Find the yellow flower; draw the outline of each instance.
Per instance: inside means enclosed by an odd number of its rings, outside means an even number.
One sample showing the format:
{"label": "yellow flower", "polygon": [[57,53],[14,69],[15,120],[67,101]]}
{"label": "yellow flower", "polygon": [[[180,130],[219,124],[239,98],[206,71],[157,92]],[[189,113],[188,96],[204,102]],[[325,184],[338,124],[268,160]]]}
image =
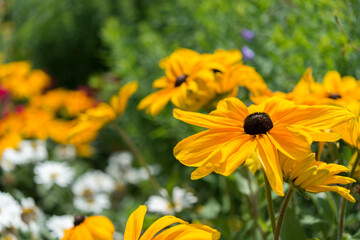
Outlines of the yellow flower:
{"label": "yellow flower", "polygon": [[59,112],[66,117],[71,117],[83,112],[90,108],[94,107],[95,100],[87,95],[84,91],[76,91],[59,88],[48,91],[44,94],[36,96],[31,98],[30,103],[31,106],[44,109],[45,110],[53,112]]}
{"label": "yellow flower", "polygon": [[9,90],[15,98],[29,98],[36,95],[40,94],[46,87],[50,85],[50,77],[46,73],[41,70],[35,70],[31,71],[31,65],[27,62],[15,62],[7,64],[0,65],[0,84],[5,88]]}
{"label": "yellow flower", "polygon": [[160,67],[165,69],[165,76],[154,81],[153,88],[159,88],[159,90],[142,99],[138,106],[140,110],[146,109],[146,112],[152,115],[157,115],[165,106],[170,100],[176,106],[185,109],[192,105],[192,104],[188,102],[188,92],[198,92],[198,81],[206,83],[214,81],[214,74],[211,66],[208,66],[208,62],[203,59],[199,53],[188,49],[178,49],[171,55],[160,62]]}
{"label": "yellow flower", "polygon": [[304,159],[307,155],[312,141],[335,141],[341,138],[339,134],[325,131],[354,117],[346,109],[330,106],[313,106],[295,105],[293,102],[276,98],[271,98],[259,105],[251,105],[248,109],[239,99],[233,98],[221,100],[216,109],[208,115],[183,111],[179,109],[174,109],[174,117],[188,123],[207,128],[208,130],[198,133],[183,140],[174,147],[174,155],[180,162],[187,166],[198,167],[191,175],[191,179],[199,179],[214,171],[225,176],[229,175],[233,172],[255,151],[275,193],[283,196],[283,183],[281,169],[278,160],[278,151],[293,159]]}
{"label": "yellow flower", "polygon": [[350,170],[344,166],[336,164],[328,164],[320,161],[316,161],[313,154],[309,154],[304,160],[300,160],[296,161],[289,158],[284,155],[280,154],[279,161],[284,175],[284,179],[293,187],[298,190],[301,189],[312,193],[316,193],[330,191],[336,192],[346,199],[352,202],[355,202],[355,200],[350,194],[350,190],[343,187],[337,186],[337,184],[347,184],[352,183],[357,181],[351,178],[338,175],[334,175],[343,172],[347,172]]}
{"label": "yellow flower", "polygon": [[88,109],[85,113],[80,114],[76,120],[76,122],[69,132],[67,136],[69,142],[76,145],[88,143],[96,138],[98,131],[106,124],[115,119],[125,111],[126,106],[129,99],[137,89],[138,83],[136,82],[130,82],[121,88],[118,95],[112,97],[110,101],[110,106],[106,103],[99,103],[96,107]]}
{"label": "yellow flower", "polygon": [[341,134],[343,140],[352,146],[358,149],[360,149],[360,116],[355,117],[357,118],[352,119],[349,121],[335,127],[332,130]]}
{"label": "yellow flower", "polygon": [[125,85],[119,90],[118,95],[113,96],[110,101],[110,104],[114,111],[117,115],[121,115],[124,112],[127,105],[127,103],[130,97],[137,91],[138,87],[138,82],[130,82]]}
{"label": "yellow flower", "polygon": [[[124,236],[124,240],[170,240],[174,239],[181,240],[189,239],[204,240],[215,240],[220,238],[220,233],[216,230],[209,227],[205,225],[199,224],[190,224],[180,219],[173,216],[165,216],[161,218],[156,221],[142,234],[142,227],[145,214],[147,210],[146,206],[142,205],[136,210],[131,214],[127,222],[125,231]],[[174,224],[178,224],[170,227],[169,226]]]}
{"label": "yellow flower", "polygon": [[81,239],[88,240],[112,240],[115,229],[111,221],[107,218],[103,216],[92,216],[87,218],[80,216],[76,216],[74,222],[74,227],[71,228],[65,231],[64,238],[63,236],[62,240],[83,240]]}
{"label": "yellow flower", "polygon": [[98,131],[106,124],[116,118],[116,115],[113,109],[108,104],[104,103],[100,103],[95,107],[88,110],[84,113],[79,116],[76,123],[71,129],[68,134],[68,138],[69,142],[73,144],[77,144],[86,143],[94,140],[97,135]]}

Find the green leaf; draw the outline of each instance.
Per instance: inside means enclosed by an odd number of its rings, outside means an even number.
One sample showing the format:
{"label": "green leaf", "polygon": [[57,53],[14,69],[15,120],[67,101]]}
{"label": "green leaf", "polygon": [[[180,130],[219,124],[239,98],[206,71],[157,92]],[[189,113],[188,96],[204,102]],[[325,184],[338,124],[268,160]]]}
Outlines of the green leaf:
{"label": "green leaf", "polygon": [[303,240],[307,238],[305,233],[299,221],[296,217],[295,210],[295,206],[288,206],[287,211],[286,211],[282,226],[281,233],[280,232],[281,239]]}

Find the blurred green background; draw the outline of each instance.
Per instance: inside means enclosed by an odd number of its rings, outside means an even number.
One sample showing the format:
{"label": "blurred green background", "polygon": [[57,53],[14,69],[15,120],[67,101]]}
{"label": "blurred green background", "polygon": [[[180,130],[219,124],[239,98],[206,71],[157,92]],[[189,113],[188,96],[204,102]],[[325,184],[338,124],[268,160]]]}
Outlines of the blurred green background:
{"label": "blurred green background", "polygon": [[[55,0],[2,0],[1,48],[6,61],[23,60],[31,60],[36,67],[47,70],[59,84],[74,88],[78,85],[86,83],[92,75],[106,71],[112,72],[115,76],[128,80],[140,80],[146,92],[152,81],[161,75],[156,63],[179,47],[191,48],[202,53],[211,52],[218,48],[230,49],[235,48],[241,49],[245,44],[255,52],[255,59],[246,63],[254,66],[273,89],[290,90],[307,67],[312,67],[317,80],[320,81],[328,70],[337,70],[343,75],[351,75],[360,79],[360,70],[357,66],[360,58],[360,35],[359,16],[360,4],[358,0],[337,1],[325,0],[313,1],[291,0],[263,1],[216,0],[206,1],[176,0],[172,1],[162,0],[93,0],[81,1],[65,0],[61,1]],[[253,41],[247,42],[240,33],[245,29],[250,29],[256,34]]]}
{"label": "blurred green background", "polygon": [[[308,67],[312,67],[316,81],[320,81],[328,70],[337,70],[342,75],[350,75],[360,79],[360,0],[336,1],[329,0],[307,1],[302,0],[252,1],[230,0],[195,1],[191,0],[82,0],[0,0],[0,43],[3,60],[7,62],[18,60],[30,60],[36,68],[44,69],[52,76],[56,85],[71,88],[86,85],[97,90],[97,98],[106,101],[126,82],[136,80],[140,83],[139,89],[119,122],[131,137],[149,163],[160,163],[163,170],[157,177],[169,191],[176,185],[196,190],[201,206],[197,210],[198,214],[190,212],[184,214],[184,219],[197,219],[216,227],[223,235],[223,239],[257,239],[260,233],[252,231],[257,224],[269,236],[270,223],[255,219],[249,210],[252,206],[252,198],[258,194],[261,219],[268,219],[261,177],[253,178],[243,167],[228,178],[212,174],[202,180],[191,181],[189,176],[192,169],[183,166],[173,157],[172,148],[182,139],[201,130],[173,119],[170,105],[154,118],[135,109],[141,98],[152,92],[151,83],[164,74],[158,66],[159,60],[169,55],[179,47],[189,48],[202,53],[211,53],[219,48],[228,49],[248,47],[254,51],[255,57],[251,60],[243,60],[247,65],[254,66],[272,90],[290,91]],[[322,198],[311,197],[308,201],[299,196],[288,216],[294,227],[288,234],[297,233],[290,239],[302,239],[306,235],[330,239],[336,226],[336,211]],[[94,168],[104,169],[107,164],[106,160],[110,153],[125,147],[113,129],[109,127],[102,130],[95,144],[98,153],[86,162]],[[121,223],[122,228],[132,209],[146,201],[155,192],[149,182],[130,190],[119,206],[121,217],[115,217],[116,211],[109,211],[109,215],[113,214],[112,219]],[[359,213],[354,213],[348,222],[353,233],[358,232]],[[241,35],[244,29],[252,30],[256,36],[250,42]],[[276,209],[280,208],[281,198],[274,196]],[[307,205],[310,200],[315,207],[302,208],[294,207]],[[339,202],[339,196],[330,194],[329,196]],[[65,207],[56,206],[61,210],[66,213]],[[254,184],[249,188],[248,179]],[[300,218],[305,230],[301,229]],[[240,232],[233,231],[242,228]]]}

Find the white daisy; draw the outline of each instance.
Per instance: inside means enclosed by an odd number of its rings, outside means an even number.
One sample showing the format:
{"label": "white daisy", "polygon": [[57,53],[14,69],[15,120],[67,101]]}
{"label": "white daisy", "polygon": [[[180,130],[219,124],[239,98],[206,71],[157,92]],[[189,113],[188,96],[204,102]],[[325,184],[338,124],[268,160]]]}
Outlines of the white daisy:
{"label": "white daisy", "polygon": [[74,172],[72,168],[67,165],[66,163],[60,162],[54,162],[48,161],[43,163],[36,165],[34,169],[35,177],[34,179],[36,184],[42,184],[47,188],[49,189],[53,184],[57,184],[61,187],[66,187],[72,180],[74,176]]}
{"label": "white daisy", "polygon": [[83,212],[92,213],[96,213],[96,214],[100,213],[105,209],[107,209],[111,207],[111,203],[110,202],[109,197],[107,194],[99,193],[101,194],[97,194],[90,196],[85,197],[81,196],[76,196],[74,200],[74,207]]}
{"label": "white daisy", "polygon": [[198,198],[191,193],[192,192],[187,192],[186,190],[176,186],[173,189],[172,195],[172,199],[174,206],[169,202],[167,197],[166,196],[167,192],[166,191],[162,193],[162,196],[151,196],[147,202],[146,203],[147,206],[149,211],[164,214],[174,214],[174,212],[180,212],[184,209],[193,207],[191,206],[198,201]]}
{"label": "white daisy", "polygon": [[4,230],[6,228],[13,228],[17,229],[19,227],[21,220],[21,208],[17,201],[9,194],[4,192],[0,192],[0,232]]}
{"label": "white daisy", "polygon": [[72,216],[68,215],[64,215],[62,216],[53,216],[50,218],[48,220],[46,224],[47,227],[50,231],[50,233],[53,238],[60,239],[64,236],[64,231],[68,229],[73,227],[74,225],[73,223],[74,219]]}
{"label": "white daisy", "polygon": [[54,151],[57,158],[60,159],[72,159],[76,157],[76,149],[74,145],[70,144],[63,145],[59,144],[58,143],[55,147]]}
{"label": "white daisy", "polygon": [[41,216],[39,208],[35,205],[35,203],[33,199],[29,197],[30,198],[24,198],[20,200],[22,213],[21,212],[21,217],[22,221],[20,226],[20,230],[24,232],[29,232],[34,236],[39,236],[40,228]]}
{"label": "white daisy", "polygon": [[1,166],[3,170],[8,171],[13,170],[16,165],[21,165],[44,160],[48,157],[48,153],[46,147],[46,142],[42,140],[24,140],[19,143],[18,148],[14,149],[15,148],[8,148],[3,151],[1,157]]}
{"label": "white daisy", "polygon": [[[106,169],[106,172],[119,182],[122,183],[126,183],[137,184],[142,181],[149,179],[149,175],[147,171],[143,168],[134,168],[132,165],[133,160],[133,156],[130,152],[124,151],[116,152],[112,154],[109,158],[109,164]],[[159,172],[160,168],[159,166],[149,166],[151,174],[155,174]]]}
{"label": "white daisy", "polygon": [[113,179],[108,175],[102,172],[97,170],[98,171],[94,171],[88,172],[84,174],[77,179],[73,185],[72,190],[74,194],[78,196],[87,195],[90,193],[94,195],[98,193],[109,193],[115,190],[115,183]]}

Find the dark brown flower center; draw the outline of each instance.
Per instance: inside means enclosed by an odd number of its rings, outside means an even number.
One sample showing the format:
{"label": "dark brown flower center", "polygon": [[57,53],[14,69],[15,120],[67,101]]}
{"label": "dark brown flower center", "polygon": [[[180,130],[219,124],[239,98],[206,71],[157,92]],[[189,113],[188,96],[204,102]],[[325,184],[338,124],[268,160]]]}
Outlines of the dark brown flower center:
{"label": "dark brown flower center", "polygon": [[77,215],[74,217],[74,226],[78,226],[79,225],[83,222],[84,222],[85,218],[85,216]]}
{"label": "dark brown flower center", "polygon": [[265,134],[273,128],[273,123],[268,114],[263,112],[256,112],[247,116],[244,121],[244,132],[250,135]]}
{"label": "dark brown flower center", "polygon": [[330,95],[329,94],[328,98],[335,99],[333,100],[341,98],[341,95],[337,93],[335,93]]}
{"label": "dark brown flower center", "polygon": [[182,75],[177,77],[175,83],[175,87],[177,87],[181,85],[181,84],[185,82],[188,76],[189,75],[184,74]]}

